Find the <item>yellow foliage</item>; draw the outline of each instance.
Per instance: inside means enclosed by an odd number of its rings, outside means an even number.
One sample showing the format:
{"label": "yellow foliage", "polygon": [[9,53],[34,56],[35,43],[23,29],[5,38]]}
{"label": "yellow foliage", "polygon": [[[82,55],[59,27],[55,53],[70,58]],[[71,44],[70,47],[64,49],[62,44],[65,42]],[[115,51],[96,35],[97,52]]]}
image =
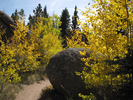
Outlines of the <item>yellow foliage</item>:
{"label": "yellow foliage", "polygon": [[[92,34],[87,34],[87,37],[89,45],[84,45],[84,48],[88,49],[91,51],[95,51],[90,53],[91,56],[88,58],[84,58],[80,59],[83,60],[88,67],[91,67],[91,71],[89,73],[85,70],[81,73],[75,73],[78,75],[83,75],[82,77],[87,85],[87,87],[96,86],[102,86],[106,87],[107,86],[111,86],[114,90],[119,88],[118,86],[122,84],[123,81],[124,83],[124,77],[128,77],[123,75],[114,77],[113,77],[109,74],[115,71],[115,69],[116,69],[120,67],[120,65],[110,65],[104,61],[108,60],[115,60],[114,57],[124,58],[126,56],[124,55],[128,53],[128,45],[131,49],[132,47],[132,34],[127,34],[132,32],[131,31],[131,27],[133,27],[133,22],[132,18],[133,14],[132,12],[133,6],[133,1],[123,0],[95,0],[95,2],[92,6],[93,10],[89,9],[88,7],[86,11],[82,11],[84,17],[85,15],[86,19],[86,23],[90,25],[88,26],[81,25],[84,29],[85,35],[86,33],[87,32]],[[126,35],[118,34],[117,35],[117,30],[120,31],[120,29],[125,30],[126,30]],[[90,64],[90,59],[94,60],[93,64]],[[81,56],[85,54],[85,52],[80,52]],[[72,43],[74,43],[78,42],[76,41]],[[94,9],[96,10],[94,13]],[[72,37],[75,38],[77,37]]]}
{"label": "yellow foliage", "polygon": [[82,34],[78,31],[76,31],[72,34],[74,35],[70,37],[72,38],[65,37],[67,38],[67,45],[71,48],[83,48],[85,46],[83,45],[87,45],[82,41]]}
{"label": "yellow foliage", "polygon": [[[49,17],[46,25],[43,25],[43,18],[41,18],[37,20],[36,27],[32,28],[34,27],[31,28],[32,33],[27,36],[28,26],[23,26],[23,20],[19,21],[16,21],[17,25],[15,26],[11,26],[15,28],[14,32],[14,36],[11,39],[11,43],[4,43],[2,40],[2,39],[1,35],[0,36],[0,44],[1,42],[0,51],[0,83],[9,82],[17,83],[17,82],[21,81],[21,76],[19,76],[20,72],[24,72],[36,70],[40,64],[42,62],[46,64],[53,55],[61,50],[62,50],[61,40],[58,39],[58,36],[57,32],[59,32],[58,29],[56,29],[53,27],[51,17]],[[2,34],[4,34],[6,30],[2,30],[2,25],[0,28],[0,34]],[[40,39],[40,34],[43,34],[43,37],[41,38]],[[41,59],[41,61],[37,60],[40,59]]]}
{"label": "yellow foliage", "polygon": [[61,42],[63,40],[59,39],[59,35],[57,34],[60,34],[60,29],[58,29],[54,28],[52,18],[54,17],[48,17],[50,18],[45,18],[45,20],[47,24],[43,25],[43,18],[38,19],[36,26],[38,28],[33,29],[32,32],[36,34],[40,34],[39,35],[38,37],[42,37],[38,39],[41,39],[39,40],[40,42],[38,46],[36,46],[37,50],[35,50],[40,52],[40,56],[43,63],[48,63],[50,58],[55,54],[60,51],[63,50]]}

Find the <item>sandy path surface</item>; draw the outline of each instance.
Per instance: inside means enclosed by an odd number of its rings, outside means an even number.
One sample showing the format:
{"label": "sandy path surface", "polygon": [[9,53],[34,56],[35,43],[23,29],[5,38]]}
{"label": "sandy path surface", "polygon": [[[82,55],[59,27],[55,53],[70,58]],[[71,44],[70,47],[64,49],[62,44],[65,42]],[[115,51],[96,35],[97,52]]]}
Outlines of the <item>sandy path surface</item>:
{"label": "sandy path surface", "polygon": [[22,85],[24,89],[20,90],[16,97],[16,100],[38,100],[40,98],[40,94],[44,88],[45,88],[51,85],[51,84],[47,78],[45,81],[40,81],[39,83],[35,83],[31,85]]}

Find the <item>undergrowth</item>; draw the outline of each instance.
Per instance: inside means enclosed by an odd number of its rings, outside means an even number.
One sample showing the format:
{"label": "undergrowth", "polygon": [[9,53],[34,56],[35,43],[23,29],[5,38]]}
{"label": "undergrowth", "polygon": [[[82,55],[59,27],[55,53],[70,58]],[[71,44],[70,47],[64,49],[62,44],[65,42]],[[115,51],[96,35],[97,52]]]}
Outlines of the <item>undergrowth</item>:
{"label": "undergrowth", "polygon": [[[6,81],[3,85],[3,88],[0,94],[0,100],[15,100],[16,96],[16,95],[19,91],[20,90],[24,88],[20,85],[24,84],[28,84],[28,85],[32,84],[41,80],[45,80],[47,77],[46,73],[45,72],[45,67],[39,67],[37,70],[33,71],[29,72],[31,71],[29,71],[25,73],[21,73],[21,82],[17,83],[19,84],[6,83]],[[1,83],[0,86],[1,88]]]}
{"label": "undergrowth", "polygon": [[25,72],[23,75],[23,73],[19,73],[21,74],[21,82],[19,83],[24,84],[34,84],[32,83],[37,82],[41,80],[45,80],[47,77],[45,70],[45,67],[39,67],[37,70]]}
{"label": "undergrowth", "polygon": [[17,94],[21,88],[19,85],[12,84],[6,83],[4,83],[3,88],[0,94],[0,100],[15,100],[16,96],[16,92]]}
{"label": "undergrowth", "polygon": [[42,90],[40,99],[37,100],[46,100],[44,99],[49,100],[74,100],[72,98],[68,98],[64,96],[57,91],[51,86],[47,87],[43,90]]}

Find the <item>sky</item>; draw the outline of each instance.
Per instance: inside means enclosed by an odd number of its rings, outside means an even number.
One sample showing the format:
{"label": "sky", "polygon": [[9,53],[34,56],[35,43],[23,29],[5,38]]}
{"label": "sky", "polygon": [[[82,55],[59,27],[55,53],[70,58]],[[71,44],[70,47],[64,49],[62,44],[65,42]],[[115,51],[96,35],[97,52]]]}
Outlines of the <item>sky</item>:
{"label": "sky", "polygon": [[19,12],[22,9],[24,9],[24,12],[26,16],[25,22],[27,23],[28,21],[29,14],[34,15],[33,13],[33,9],[35,9],[38,5],[40,3],[42,7],[42,10],[45,6],[46,4],[47,8],[47,11],[50,16],[54,15],[53,14],[53,13],[59,15],[57,16],[61,16],[62,11],[66,8],[68,9],[70,17],[71,20],[72,18],[72,16],[74,12],[75,4],[79,10],[80,9],[79,11],[78,9],[78,14],[81,20],[83,16],[82,15],[80,10],[84,11],[87,9],[84,7],[88,7],[88,3],[90,3],[93,1],[91,0],[0,0],[0,10],[3,11],[10,16],[15,12],[15,10],[16,8]]}

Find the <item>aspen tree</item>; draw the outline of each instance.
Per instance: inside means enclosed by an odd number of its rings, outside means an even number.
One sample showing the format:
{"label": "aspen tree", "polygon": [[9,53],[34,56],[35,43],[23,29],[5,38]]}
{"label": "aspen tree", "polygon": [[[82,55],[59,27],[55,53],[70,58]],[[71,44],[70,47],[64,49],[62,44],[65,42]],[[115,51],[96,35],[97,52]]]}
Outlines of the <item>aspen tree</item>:
{"label": "aspen tree", "polygon": [[[90,50],[91,51],[95,51],[90,53],[90,57],[86,58],[82,58],[81,60],[85,62],[86,66],[82,72],[83,73],[77,72],[75,73],[78,75],[82,75],[82,77],[87,86],[87,88],[96,87],[100,87],[102,86],[106,91],[106,87],[110,86],[112,90],[108,90],[107,92],[112,95],[112,92],[117,90],[122,83],[126,81],[125,78],[129,78],[129,74],[124,74],[113,77],[111,74],[112,73],[122,65],[116,64],[118,65],[111,65],[105,61],[110,60],[117,60],[116,56],[120,59],[124,58],[129,52],[129,48],[132,49],[132,39],[131,28],[133,25],[133,21],[132,17],[133,17],[132,9],[133,1],[127,0],[93,0],[94,2],[95,3],[90,6],[92,7],[86,7],[86,11],[81,11],[82,15],[86,17],[86,23],[90,24],[88,25],[90,26],[84,26],[80,24],[86,31],[84,33],[87,37],[89,45],[81,45],[85,48]],[[92,94],[88,96],[84,96],[80,94],[80,95],[84,100],[89,99],[91,98],[93,100],[91,97],[93,97],[93,94]],[[127,32],[124,34],[118,34],[118,30],[119,32],[120,30],[124,30]],[[92,69],[89,73],[86,71],[88,66]],[[81,55],[85,55],[87,53],[85,52],[80,52]],[[90,62],[93,58],[93,64],[90,64]],[[91,33],[92,34],[87,34],[87,32]]]}

